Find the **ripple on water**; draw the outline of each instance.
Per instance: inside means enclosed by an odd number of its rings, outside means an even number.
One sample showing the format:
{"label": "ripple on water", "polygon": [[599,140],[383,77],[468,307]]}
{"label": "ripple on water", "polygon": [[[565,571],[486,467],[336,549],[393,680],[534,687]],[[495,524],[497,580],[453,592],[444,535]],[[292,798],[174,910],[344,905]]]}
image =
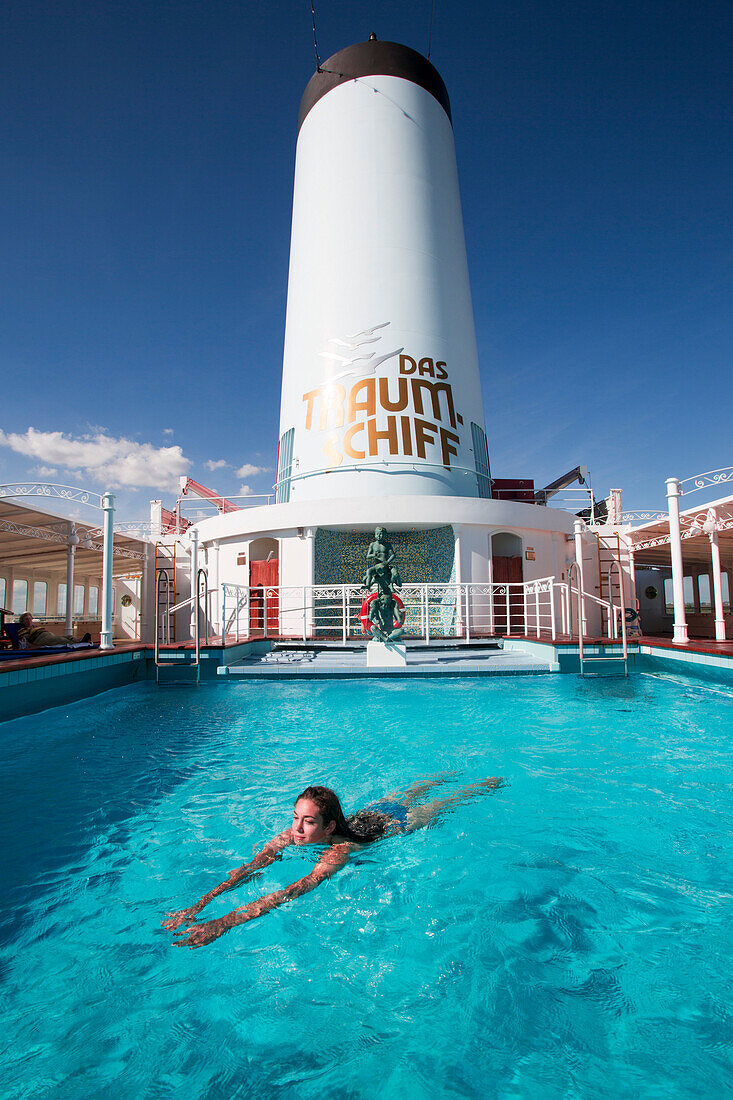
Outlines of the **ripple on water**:
{"label": "ripple on water", "polygon": [[[142,685],[4,726],[9,791],[0,808],[2,871],[9,901],[0,965],[5,978],[4,1087],[17,1096],[186,1096],[360,1097],[408,1098],[425,1096],[602,1097],[724,1095],[730,1036],[727,983],[730,963],[729,813],[730,698],[646,676],[600,683],[564,676],[490,683],[450,681],[234,685],[167,693]],[[441,772],[446,795],[489,775],[505,775],[510,785],[488,797],[452,806],[435,827],[367,849],[318,890],[198,951],[175,950],[160,923],[166,911],[190,904],[288,822],[294,795],[314,781],[340,790],[347,811]],[[212,916],[309,873],[315,855],[299,849],[211,907]]]}

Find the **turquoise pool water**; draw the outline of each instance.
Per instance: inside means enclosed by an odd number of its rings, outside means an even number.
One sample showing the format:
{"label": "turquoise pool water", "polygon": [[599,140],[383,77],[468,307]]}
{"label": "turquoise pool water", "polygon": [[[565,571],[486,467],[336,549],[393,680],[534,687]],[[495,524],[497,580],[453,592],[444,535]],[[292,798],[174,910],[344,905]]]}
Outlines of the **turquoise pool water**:
{"label": "turquoise pool water", "polygon": [[[626,680],[556,676],[460,681],[265,683],[162,690],[142,684],[0,726],[4,755],[2,815],[2,1092],[11,1097],[173,1097],[424,1098],[447,1097],[716,1097],[730,1094],[731,852],[730,752],[732,693],[651,674]],[[445,793],[490,774],[507,777],[506,789],[455,809],[430,829],[376,844],[316,891],[197,950],[174,949],[160,922],[167,910],[190,904],[290,820],[292,797],[310,781],[333,784],[350,810],[425,775],[456,769]],[[291,850],[257,881],[213,902],[212,917],[304,875],[314,863],[313,850]]]}

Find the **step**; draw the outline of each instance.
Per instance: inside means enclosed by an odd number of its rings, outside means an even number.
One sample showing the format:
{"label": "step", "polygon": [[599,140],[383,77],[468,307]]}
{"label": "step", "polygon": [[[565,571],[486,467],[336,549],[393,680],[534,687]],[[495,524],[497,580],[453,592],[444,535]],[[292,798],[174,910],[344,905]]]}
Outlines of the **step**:
{"label": "step", "polygon": [[383,674],[394,675],[457,675],[470,674],[501,675],[527,673],[548,673],[554,671],[549,662],[520,650],[488,650],[463,646],[459,648],[428,652],[408,648],[406,666],[399,668],[367,668],[365,647],[349,652],[332,653],[304,650],[280,651],[260,656],[250,656],[217,670],[219,675],[265,677],[274,676],[345,676]]}

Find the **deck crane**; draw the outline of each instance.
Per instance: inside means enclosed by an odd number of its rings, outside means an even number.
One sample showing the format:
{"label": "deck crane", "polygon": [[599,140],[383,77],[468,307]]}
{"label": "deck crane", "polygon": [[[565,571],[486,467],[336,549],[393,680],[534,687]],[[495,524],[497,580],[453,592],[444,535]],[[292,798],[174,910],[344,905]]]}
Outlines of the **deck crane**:
{"label": "deck crane", "polygon": [[212,490],[204,486],[187,476],[180,477],[180,495],[185,496],[190,493],[213,504],[217,509],[220,514],[227,513],[240,510],[239,506]]}

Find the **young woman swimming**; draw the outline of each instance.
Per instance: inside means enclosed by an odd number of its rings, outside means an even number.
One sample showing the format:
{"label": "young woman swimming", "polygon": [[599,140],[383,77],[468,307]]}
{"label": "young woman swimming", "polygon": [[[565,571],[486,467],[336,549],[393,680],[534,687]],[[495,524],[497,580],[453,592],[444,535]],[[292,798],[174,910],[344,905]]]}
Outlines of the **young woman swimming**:
{"label": "young woman swimming", "polygon": [[[346,819],[337,795],[328,787],[310,786],[296,798],[292,825],[268,842],[251,861],[230,872],[228,878],[190,907],[168,915],[162,926],[170,931],[188,925],[176,933],[176,946],[198,947],[209,943],[234,927],[252,920],[290,900],[310,891],[342,867],[360,846],[397,833],[409,833],[427,825],[444,809],[503,786],[502,780],[493,777],[464,789],[456,794],[419,806],[415,801],[446,778],[440,777],[415,784],[402,794],[386,797]],[[197,914],[214,898],[253,878],[264,868],[282,856],[282,851],[290,845],[303,846],[309,844],[327,846],[309,874],[283,889],[264,896],[217,919],[196,924]]]}

